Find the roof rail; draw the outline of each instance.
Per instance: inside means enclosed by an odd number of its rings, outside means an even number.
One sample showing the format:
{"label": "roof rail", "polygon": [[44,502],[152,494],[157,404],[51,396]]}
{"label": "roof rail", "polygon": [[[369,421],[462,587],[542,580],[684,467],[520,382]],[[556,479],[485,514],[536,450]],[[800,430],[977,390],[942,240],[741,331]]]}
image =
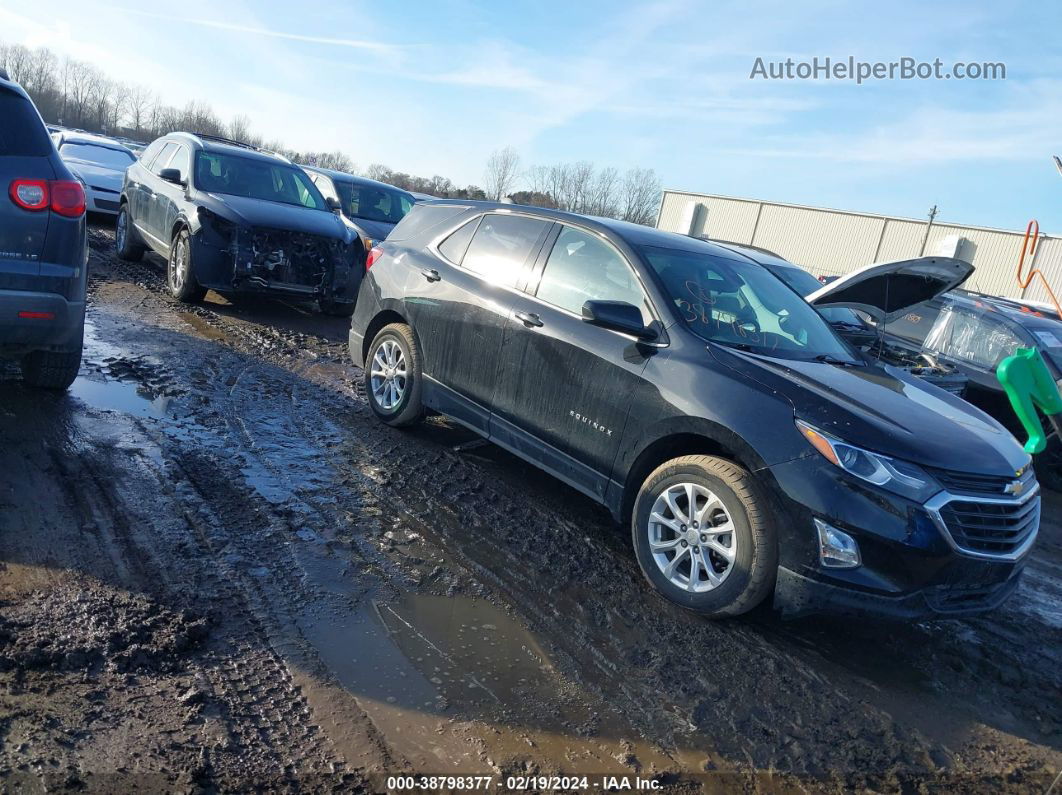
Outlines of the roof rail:
{"label": "roof rail", "polygon": [[786,259],[775,252],[765,248],[755,245],[702,236],[697,236],[695,238],[708,242],[718,243],[753,250],[781,259]]}
{"label": "roof rail", "polygon": [[190,134],[202,139],[209,140],[258,151],[264,151],[252,144],[212,134],[194,132]]}

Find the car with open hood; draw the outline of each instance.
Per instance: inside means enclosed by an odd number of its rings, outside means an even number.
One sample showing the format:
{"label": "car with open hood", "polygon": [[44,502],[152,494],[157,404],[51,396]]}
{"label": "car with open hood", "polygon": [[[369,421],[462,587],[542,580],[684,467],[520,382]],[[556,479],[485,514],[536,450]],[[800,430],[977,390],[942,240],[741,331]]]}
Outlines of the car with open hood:
{"label": "car with open hood", "polygon": [[119,257],[137,262],[149,248],[167,260],[167,282],[170,293],[180,301],[199,301],[209,288],[227,294],[250,292],[316,301],[323,312],[350,315],[363,273],[366,251],[357,231],[336,214],[337,206],[327,200],[302,169],[280,155],[237,142],[205,135],[177,132],[161,137],[148,146],[139,160],[125,172],[116,224],[116,246]]}
{"label": "car with open hood", "polygon": [[388,425],[409,426],[430,412],[442,413],[601,503],[630,531],[636,560],[646,578],[667,600],[712,617],[738,615],[769,599],[788,616],[822,610],[908,617],[972,614],[996,607],[1014,591],[1038,531],[1041,496],[1028,456],[1007,429],[977,408],[899,367],[868,357],[847,343],[821,314],[766,268],[735,249],[632,224],[504,203],[445,201],[419,203],[370,254],[348,341],[352,358],[364,371],[365,394],[374,413]]}
{"label": "car with open hood", "polygon": [[136,156],[130,149],[114,140],[99,136],[61,130],[53,135],[53,140],[63,161],[84,187],[88,212],[116,215],[119,208],[119,198],[126,169],[136,161]]}

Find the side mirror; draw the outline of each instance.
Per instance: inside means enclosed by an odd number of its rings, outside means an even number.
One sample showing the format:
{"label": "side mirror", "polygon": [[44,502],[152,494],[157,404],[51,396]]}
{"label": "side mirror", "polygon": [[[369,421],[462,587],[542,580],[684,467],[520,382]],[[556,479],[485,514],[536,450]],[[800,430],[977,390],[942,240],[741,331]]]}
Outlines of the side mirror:
{"label": "side mirror", "polygon": [[326,206],[334,213],[341,214],[342,210],[341,204],[337,198],[332,196],[325,197]]}
{"label": "side mirror", "polygon": [[160,171],[158,176],[163,180],[183,187],[186,185],[186,181],[182,177],[180,170],[173,168],[165,168]]}
{"label": "side mirror", "polygon": [[582,318],[584,322],[597,326],[632,335],[646,341],[656,339],[657,333],[652,329],[645,326],[641,311],[633,305],[625,302],[615,301],[592,300],[584,303],[582,310]]}

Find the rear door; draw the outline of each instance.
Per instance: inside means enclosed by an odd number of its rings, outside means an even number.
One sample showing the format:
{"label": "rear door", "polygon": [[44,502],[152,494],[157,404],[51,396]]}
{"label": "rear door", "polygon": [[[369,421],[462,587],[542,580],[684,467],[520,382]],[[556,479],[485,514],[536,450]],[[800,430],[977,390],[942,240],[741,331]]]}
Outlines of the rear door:
{"label": "rear door", "polygon": [[161,254],[165,256],[169,245],[169,236],[162,233],[162,213],[161,206],[166,200],[165,187],[170,185],[157,176],[163,168],[167,168],[179,145],[171,140],[165,145],[146,172],[141,174],[141,202],[137,224],[140,231],[144,232],[146,240]]}
{"label": "rear door", "polygon": [[48,187],[33,186],[32,181],[51,181],[57,176],[51,160],[54,148],[44,125],[31,102],[21,94],[5,87],[0,81],[0,190],[0,272],[15,277],[40,274],[40,258],[44,252],[50,217],[48,209],[34,211],[21,207],[11,194],[12,182],[19,181],[22,186],[17,192],[23,202],[33,203],[45,195]]}
{"label": "rear door", "polygon": [[[179,209],[185,198],[186,189],[183,185],[174,184],[158,178],[154,188],[155,194],[152,209],[155,215],[148,220],[156,235],[168,243],[170,239],[170,233],[176,220]],[[185,145],[177,144],[165,167],[177,169],[186,185],[191,176],[190,151]]]}
{"label": "rear door", "polygon": [[489,213],[471,220],[439,242],[434,257],[417,263],[415,300],[420,306],[420,335],[425,357],[425,371],[434,382],[432,387],[434,407],[486,434],[504,333],[518,286],[522,285],[553,222],[505,211]]}
{"label": "rear door", "polygon": [[620,251],[596,232],[561,223],[550,237],[532,285],[513,303],[492,405],[491,436],[498,443],[529,456],[580,490],[602,500],[632,404],[647,399],[645,390],[654,388],[641,377],[649,357],[658,353],[661,348],[640,342],[630,335],[590,325],[582,320],[582,305],[589,300],[624,301],[640,308],[646,325],[654,323],[655,314],[635,270]]}

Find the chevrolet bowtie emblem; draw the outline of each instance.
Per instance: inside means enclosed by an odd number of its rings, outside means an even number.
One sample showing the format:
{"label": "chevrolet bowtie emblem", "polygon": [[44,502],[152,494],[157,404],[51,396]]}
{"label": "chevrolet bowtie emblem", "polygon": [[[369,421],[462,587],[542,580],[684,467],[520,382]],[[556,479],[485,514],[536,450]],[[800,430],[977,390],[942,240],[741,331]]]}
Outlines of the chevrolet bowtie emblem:
{"label": "chevrolet bowtie emblem", "polygon": [[1004,492],[1013,496],[1019,496],[1024,489],[1024,485],[1019,479],[1011,482],[1005,487]]}

